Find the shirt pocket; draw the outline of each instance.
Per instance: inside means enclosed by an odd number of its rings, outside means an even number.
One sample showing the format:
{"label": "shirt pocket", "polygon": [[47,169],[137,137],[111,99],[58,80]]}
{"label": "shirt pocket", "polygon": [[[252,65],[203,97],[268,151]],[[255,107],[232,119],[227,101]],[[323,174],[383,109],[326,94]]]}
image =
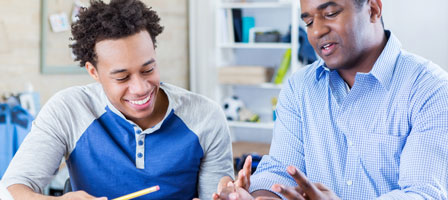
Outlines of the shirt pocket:
{"label": "shirt pocket", "polygon": [[380,134],[370,133],[368,134],[363,134],[359,135],[358,142],[358,148],[362,167],[370,177],[374,180],[381,180],[388,184],[397,183],[399,176],[399,171],[400,157],[405,143],[408,135],[404,135]]}

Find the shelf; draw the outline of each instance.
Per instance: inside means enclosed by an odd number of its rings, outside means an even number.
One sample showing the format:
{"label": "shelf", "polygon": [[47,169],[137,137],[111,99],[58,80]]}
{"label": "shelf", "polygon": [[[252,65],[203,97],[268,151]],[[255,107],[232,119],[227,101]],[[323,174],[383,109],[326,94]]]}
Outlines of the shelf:
{"label": "shelf", "polygon": [[261,129],[265,129],[272,130],[274,126],[274,122],[257,122],[259,123],[253,122],[246,122],[232,121],[228,121],[228,123],[230,127],[241,128],[250,128]]}
{"label": "shelf", "polygon": [[257,86],[264,89],[276,89],[280,90],[282,87],[282,85],[280,84],[268,83],[264,83]]}
{"label": "shelf", "polygon": [[290,8],[291,6],[291,2],[250,2],[242,3],[244,2],[232,3],[225,2],[220,5],[221,8]]}
{"label": "shelf", "polygon": [[238,158],[245,154],[253,153],[254,152],[260,155],[265,155],[269,154],[270,147],[270,143],[250,142],[245,142],[240,141],[236,142],[233,142],[232,145],[233,156],[234,158]]}
{"label": "shelf", "polygon": [[266,89],[281,90],[282,86],[283,85],[279,85],[271,83],[261,83],[263,84],[252,85],[236,84],[222,84],[224,85],[234,87],[244,87],[251,88]]}
{"label": "shelf", "polygon": [[292,47],[293,46],[289,43],[222,43],[224,44],[219,44],[219,47],[224,48],[243,48],[252,49],[250,48],[257,49],[287,49]]}

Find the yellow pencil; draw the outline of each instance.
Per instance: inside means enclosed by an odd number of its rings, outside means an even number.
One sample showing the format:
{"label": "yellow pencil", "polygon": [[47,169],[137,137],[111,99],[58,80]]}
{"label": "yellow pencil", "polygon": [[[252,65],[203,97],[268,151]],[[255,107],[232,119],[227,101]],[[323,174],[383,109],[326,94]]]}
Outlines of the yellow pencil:
{"label": "yellow pencil", "polygon": [[130,194],[113,199],[111,200],[127,200],[131,199],[144,195],[154,192],[159,190],[161,188],[157,185],[146,189],[141,190]]}

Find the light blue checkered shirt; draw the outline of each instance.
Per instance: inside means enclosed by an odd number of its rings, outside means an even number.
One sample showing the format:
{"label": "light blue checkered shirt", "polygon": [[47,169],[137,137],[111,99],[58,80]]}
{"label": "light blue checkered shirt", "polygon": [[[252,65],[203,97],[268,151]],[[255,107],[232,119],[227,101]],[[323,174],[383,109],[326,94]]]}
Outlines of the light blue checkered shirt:
{"label": "light blue checkered shirt", "polygon": [[447,199],[448,163],[448,74],[435,64],[401,49],[401,44],[394,35],[386,31],[389,38],[385,48],[369,73],[357,73],[353,87],[348,91],[345,83],[336,70],[328,70],[321,59],[294,74],[285,85],[280,93],[272,143],[269,156],[264,156],[251,180],[251,192],[262,189],[269,189],[275,182],[296,187],[295,181],[286,173],[286,167],[291,164],[303,171],[312,182],[320,182],[332,189],[341,199],[427,199]]}

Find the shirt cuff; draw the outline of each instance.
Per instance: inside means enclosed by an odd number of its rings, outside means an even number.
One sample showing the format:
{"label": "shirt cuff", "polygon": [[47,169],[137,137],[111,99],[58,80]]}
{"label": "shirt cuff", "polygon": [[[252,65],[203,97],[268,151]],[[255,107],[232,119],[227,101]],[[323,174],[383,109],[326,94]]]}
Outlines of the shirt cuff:
{"label": "shirt cuff", "polygon": [[260,174],[256,174],[256,175],[251,177],[251,182],[250,186],[249,191],[251,194],[256,191],[263,190],[271,192],[275,194],[283,199],[287,199],[279,193],[272,190],[271,189],[272,185],[277,184],[281,184],[287,186],[297,185],[290,181],[281,177],[271,178],[273,174],[265,173],[261,173]]}

